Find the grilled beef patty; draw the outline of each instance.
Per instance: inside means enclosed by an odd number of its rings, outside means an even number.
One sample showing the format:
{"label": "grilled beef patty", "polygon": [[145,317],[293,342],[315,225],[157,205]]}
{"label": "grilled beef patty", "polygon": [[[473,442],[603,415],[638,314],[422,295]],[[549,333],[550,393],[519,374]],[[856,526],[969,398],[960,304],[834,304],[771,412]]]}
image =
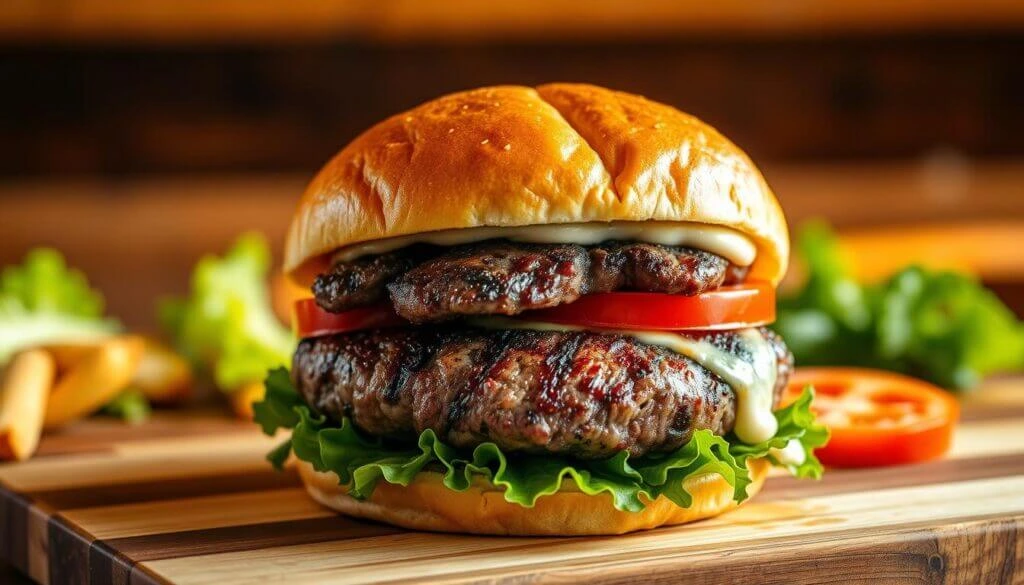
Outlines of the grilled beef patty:
{"label": "grilled beef patty", "polygon": [[[292,373],[297,388],[314,409],[335,420],[347,415],[358,428],[372,435],[410,441],[428,427],[449,444],[467,448],[492,440],[504,450],[568,455],[580,458],[603,458],[625,449],[634,455],[673,450],[688,442],[696,429],[709,429],[720,435],[731,431],[735,418],[735,393],[725,382],[697,363],[671,351],[624,336],[586,332],[549,332],[443,327],[367,331],[303,340],[295,354]],[[780,338],[764,328],[761,332],[777,351],[776,403],[792,367],[792,357]],[[708,341],[742,357],[750,354],[735,331],[707,334]]]}
{"label": "grilled beef patty", "polygon": [[712,253],[687,248],[634,242],[609,242],[587,247],[571,244],[520,244],[499,239],[447,249],[425,246],[414,246],[386,254],[339,263],[316,279],[313,291],[319,305],[329,311],[338,312],[390,298],[399,314],[416,323],[440,321],[463,315],[498,314],[510,315],[571,302],[584,294],[622,290],[634,290],[692,295],[743,280],[747,271]]}
{"label": "grilled beef patty", "polygon": [[366,256],[347,262],[338,262],[327,272],[316,277],[312,290],[318,305],[328,311],[339,312],[385,300],[387,296],[387,285],[424,260],[437,255],[438,249],[431,246],[413,246],[382,254]]}

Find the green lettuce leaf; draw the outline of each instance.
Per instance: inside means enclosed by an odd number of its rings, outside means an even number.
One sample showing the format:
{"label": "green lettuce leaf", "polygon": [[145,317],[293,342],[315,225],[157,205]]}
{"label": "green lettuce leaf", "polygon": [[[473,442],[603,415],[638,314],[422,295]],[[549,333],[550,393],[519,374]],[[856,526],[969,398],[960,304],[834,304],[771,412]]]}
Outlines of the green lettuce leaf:
{"label": "green lettuce leaf", "polygon": [[568,477],[578,490],[591,495],[608,494],[618,510],[639,511],[650,501],[662,495],[681,506],[688,507],[693,500],[683,487],[685,479],[717,472],[733,486],[735,501],[744,501],[751,480],[745,461],[751,457],[771,457],[771,449],[784,447],[793,439],[804,447],[806,459],[789,470],[799,477],[819,478],[823,470],[812,450],[828,441],[827,429],[816,423],[809,409],[813,394],[809,388],[795,403],[774,413],[780,425],[776,437],[757,445],[744,445],[704,430],[695,433],[691,441],[673,453],[633,457],[624,451],[608,459],[592,461],[505,452],[493,443],[484,443],[470,451],[453,448],[440,440],[431,429],[422,432],[415,446],[400,446],[361,434],[346,417],[338,427],[330,424],[323,416],[314,416],[292,387],[286,370],[278,369],[268,373],[266,397],[254,407],[256,421],[268,435],[280,429],[292,429],[291,437],[267,456],[276,467],[282,465],[291,452],[320,471],[334,471],[354,498],[369,498],[379,481],[407,486],[425,467],[443,473],[443,483],[455,492],[467,489],[474,480],[484,479],[502,490],[506,501],[531,508],[539,498],[559,491]]}
{"label": "green lettuce leaf", "polygon": [[899,370],[924,376],[941,385],[952,388],[969,388],[978,384],[985,375],[996,372],[1024,371],[1024,324],[990,291],[968,276],[949,272],[930,272],[918,267],[910,267],[897,274],[882,287],[873,291],[876,310],[876,349],[880,360]]}
{"label": "green lettuce leaf", "polygon": [[99,292],[91,288],[83,274],[67,267],[61,254],[52,249],[38,248],[29,252],[21,265],[5,267],[0,275],[0,364],[4,363],[18,350],[50,343],[64,343],[101,338],[117,332],[120,328],[117,321],[103,317],[103,298]]}
{"label": "green lettuce leaf", "polygon": [[273,435],[278,428],[289,429],[294,428],[299,422],[299,416],[297,408],[304,405],[303,401],[292,385],[288,372],[285,368],[275,368],[267,373],[264,385],[266,389],[265,398],[253,404],[255,420],[260,424],[264,434]]}
{"label": "green lettuce leaf", "polygon": [[[775,437],[757,445],[749,445],[735,442],[731,450],[738,455],[757,456],[766,452],[774,464],[785,467],[790,473],[799,478],[820,479],[823,470],[821,464],[813,454],[813,450],[826,444],[829,438],[828,428],[818,423],[810,408],[813,398],[813,388],[808,385],[796,401],[774,413],[778,423],[778,430]],[[783,465],[772,456],[771,449],[783,449],[789,441],[784,438],[798,436],[805,449],[805,459],[800,465]]]}
{"label": "green lettuce leaf", "polygon": [[796,294],[779,300],[777,322],[772,326],[786,341],[800,365],[845,365],[886,369],[921,377],[946,388],[963,389],[975,386],[984,376],[992,373],[1024,371],[1024,326],[995,295],[970,276],[952,272],[932,271],[912,266],[875,285],[863,285],[855,281],[840,257],[838,239],[826,225],[812,222],[802,230],[798,238],[798,251],[808,270],[807,284]]}
{"label": "green lettuce leaf", "polygon": [[261,380],[268,369],[288,364],[296,342],[290,331],[279,323],[272,310],[267,282],[270,260],[269,248],[264,238],[255,232],[241,235],[224,257],[207,256],[201,259],[194,269],[189,298],[165,300],[160,307],[161,321],[180,351],[197,365],[211,370],[216,383],[222,390],[232,391],[247,383]]}
{"label": "green lettuce leaf", "polygon": [[119,418],[130,424],[139,424],[146,421],[149,417],[151,413],[151,407],[147,398],[139,389],[128,389],[113,399],[113,400],[103,407],[102,412],[107,415]]}

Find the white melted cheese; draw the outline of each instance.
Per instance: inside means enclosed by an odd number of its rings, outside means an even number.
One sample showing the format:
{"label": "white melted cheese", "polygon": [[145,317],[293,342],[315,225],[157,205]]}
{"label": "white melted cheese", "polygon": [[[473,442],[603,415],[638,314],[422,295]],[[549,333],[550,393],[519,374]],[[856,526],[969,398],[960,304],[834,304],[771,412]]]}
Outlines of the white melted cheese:
{"label": "white melted cheese", "polygon": [[801,465],[806,460],[806,454],[805,450],[799,441],[795,439],[791,439],[783,449],[773,448],[769,450],[769,454],[777,460],[781,465]]}
{"label": "white melted cheese", "polygon": [[497,238],[526,243],[568,244],[591,245],[610,240],[630,240],[665,245],[690,247],[710,252],[727,259],[737,266],[751,266],[756,256],[756,247],[748,237],[732,229],[713,225],[652,221],[615,221],[607,222],[554,224],[510,227],[483,227],[443,230],[389,238],[343,247],[333,257],[334,262],[350,261],[362,256],[382,254],[416,243],[425,243],[442,246],[453,246]]}
{"label": "white melted cheese", "polygon": [[772,412],[772,406],[777,370],[775,353],[766,339],[755,329],[742,330],[737,334],[743,337],[746,349],[750,352],[751,363],[706,341],[693,339],[671,332],[596,329],[544,322],[536,322],[498,317],[483,317],[469,320],[473,324],[481,327],[497,329],[523,329],[543,331],[570,331],[589,330],[630,336],[644,343],[664,347],[685,356],[698,363],[725,381],[736,393],[737,409],[734,433],[743,443],[754,444],[769,440],[777,431],[777,422]]}

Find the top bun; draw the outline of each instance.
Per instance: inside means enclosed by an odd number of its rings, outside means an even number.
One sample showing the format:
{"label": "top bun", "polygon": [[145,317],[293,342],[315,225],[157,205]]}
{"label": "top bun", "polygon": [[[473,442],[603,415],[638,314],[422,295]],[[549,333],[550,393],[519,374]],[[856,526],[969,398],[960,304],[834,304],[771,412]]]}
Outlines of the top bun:
{"label": "top bun", "polygon": [[393,237],[447,229],[610,221],[614,220],[688,222],[728,227],[749,236],[758,250],[749,278],[778,282],[785,272],[789,245],[785,219],[776,198],[748,156],[713,128],[686,113],[635,95],[582,84],[549,84],[535,88],[512,86],[482,88],[441,97],[379,123],[351,142],[318,173],[303,195],[288,233],[284,269],[304,286],[328,266],[331,253],[345,246]]}

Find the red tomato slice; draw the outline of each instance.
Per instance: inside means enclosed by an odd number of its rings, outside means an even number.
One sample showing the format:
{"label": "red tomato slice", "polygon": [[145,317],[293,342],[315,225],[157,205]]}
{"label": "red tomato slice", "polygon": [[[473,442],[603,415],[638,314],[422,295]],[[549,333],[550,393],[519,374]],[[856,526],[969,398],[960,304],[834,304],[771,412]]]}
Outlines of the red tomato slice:
{"label": "red tomato slice", "polygon": [[743,285],[729,286],[692,296],[641,292],[617,292],[586,295],[569,304],[521,314],[522,319],[601,328],[653,330],[721,330],[751,327],[771,323],[775,318],[775,290],[769,283],[748,283]]}
{"label": "red tomato slice", "polygon": [[358,308],[339,313],[332,313],[324,310],[316,304],[315,299],[309,298],[297,301],[294,306],[294,321],[299,338],[308,338],[367,329],[400,326],[409,323],[397,315],[389,304],[381,304]]}
{"label": "red tomato slice", "polygon": [[[722,288],[693,296],[632,292],[607,293],[584,296],[572,303],[552,308],[524,313],[518,318],[596,328],[658,330],[679,330],[690,329],[711,330],[744,328],[770,323],[775,317],[775,289],[766,283],[752,283]],[[312,297],[295,302],[295,321],[299,337],[307,338],[366,329],[408,325],[407,321],[398,316],[388,304],[373,305],[339,313],[328,312],[319,307]]]}
{"label": "red tomato slice", "polygon": [[820,460],[827,465],[846,467],[882,466],[919,462],[937,458],[948,451],[959,412],[959,404],[949,393],[924,381],[884,371],[853,368],[798,368],[789,383],[786,400],[795,399],[806,385],[814,385],[815,396],[812,406],[820,422],[829,427],[832,435],[828,444],[814,451]]}

